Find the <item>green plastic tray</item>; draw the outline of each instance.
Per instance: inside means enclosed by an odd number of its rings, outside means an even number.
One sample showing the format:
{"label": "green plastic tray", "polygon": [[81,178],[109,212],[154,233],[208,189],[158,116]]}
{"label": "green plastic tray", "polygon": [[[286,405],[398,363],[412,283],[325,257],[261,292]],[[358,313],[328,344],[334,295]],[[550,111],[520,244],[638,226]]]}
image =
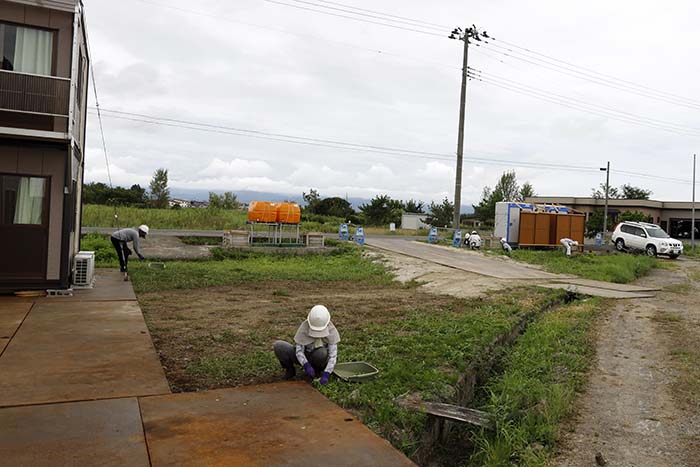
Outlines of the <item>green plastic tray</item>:
{"label": "green plastic tray", "polygon": [[368,381],[378,376],[379,370],[373,366],[365,362],[347,362],[345,363],[340,363],[336,364],[333,373],[341,379],[348,382],[361,382]]}

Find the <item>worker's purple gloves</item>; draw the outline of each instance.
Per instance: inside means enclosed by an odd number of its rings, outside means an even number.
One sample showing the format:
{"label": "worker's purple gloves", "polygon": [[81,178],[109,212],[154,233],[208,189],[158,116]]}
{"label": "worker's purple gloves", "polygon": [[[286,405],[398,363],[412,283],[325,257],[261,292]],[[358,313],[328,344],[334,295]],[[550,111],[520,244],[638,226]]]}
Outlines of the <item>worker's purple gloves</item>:
{"label": "worker's purple gloves", "polygon": [[329,372],[325,371],[324,371],[319,381],[321,385],[325,385],[329,382],[330,374]]}
{"label": "worker's purple gloves", "polygon": [[311,364],[307,362],[303,366],[304,370],[309,377],[314,378],[315,378],[316,374],[314,369]]}
{"label": "worker's purple gloves", "polygon": [[145,257],[143,255],[139,255],[139,259],[141,260],[145,260]]}

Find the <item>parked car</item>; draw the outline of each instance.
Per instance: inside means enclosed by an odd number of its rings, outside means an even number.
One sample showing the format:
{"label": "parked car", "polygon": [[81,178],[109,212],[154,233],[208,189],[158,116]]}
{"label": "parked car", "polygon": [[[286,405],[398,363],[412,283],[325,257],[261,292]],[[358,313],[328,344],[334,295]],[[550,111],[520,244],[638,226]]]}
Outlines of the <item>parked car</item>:
{"label": "parked car", "polygon": [[612,235],[612,239],[618,251],[637,250],[645,251],[648,256],[655,256],[658,254],[664,254],[674,259],[679,257],[683,250],[683,245],[681,241],[671,238],[662,228],[655,224],[640,222],[625,221],[618,224],[615,228]]}

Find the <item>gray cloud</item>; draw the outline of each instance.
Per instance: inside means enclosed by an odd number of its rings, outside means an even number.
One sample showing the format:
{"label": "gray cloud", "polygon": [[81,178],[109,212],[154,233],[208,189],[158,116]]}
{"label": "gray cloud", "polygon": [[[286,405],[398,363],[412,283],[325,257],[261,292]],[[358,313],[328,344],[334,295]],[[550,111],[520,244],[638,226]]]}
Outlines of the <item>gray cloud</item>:
{"label": "gray cloud", "polygon": [[[453,155],[456,149],[461,50],[460,43],[267,4],[259,0],[238,0],[234,3],[171,1],[169,6],[206,12],[214,17],[195,15],[134,0],[100,1],[88,4],[89,30],[102,107],[244,128]],[[169,168],[172,186],[235,190],[270,190],[296,194],[315,186],[325,195],[371,196],[378,193],[432,200],[453,196],[454,162],[366,153],[159,126],[104,117],[113,177],[118,184],[146,183],[157,167]],[[498,37],[580,65],[682,95],[700,98],[695,80],[700,68],[695,56],[697,4],[684,0],[662,7],[656,2],[594,0],[583,4],[553,1],[523,2],[504,0],[467,5],[456,0],[435,3],[386,1],[381,4],[356,1],[355,5],[451,25],[459,18],[468,18]],[[515,161],[557,163],[598,167],[610,160],[614,168],[688,178],[691,155],[699,139],[623,123],[538,100],[473,80],[469,82],[466,155]],[[641,115],[700,128],[698,112],[602,87],[491,52],[473,48],[470,65],[483,71],[571,97]],[[542,195],[587,195],[602,177],[596,172],[566,172],[465,161],[463,200],[476,203],[484,185],[493,185],[502,170],[515,169],[521,181],[529,180]],[[613,174],[613,184],[632,183],[648,187],[661,199],[686,199],[691,186]],[[89,181],[107,179],[95,117],[90,117],[86,175]],[[315,37],[302,37],[278,32],[279,28]],[[238,23],[269,25],[267,30]]]}

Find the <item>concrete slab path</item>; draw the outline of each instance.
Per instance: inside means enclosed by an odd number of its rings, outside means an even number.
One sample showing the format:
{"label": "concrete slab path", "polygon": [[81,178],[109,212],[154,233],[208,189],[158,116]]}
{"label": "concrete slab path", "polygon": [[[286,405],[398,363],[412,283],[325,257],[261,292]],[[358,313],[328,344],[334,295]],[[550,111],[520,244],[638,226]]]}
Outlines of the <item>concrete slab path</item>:
{"label": "concrete slab path", "polygon": [[489,257],[477,252],[406,240],[401,238],[372,238],[366,240],[367,245],[378,248],[429,261],[446,266],[500,279],[535,280],[546,280],[567,277],[546,272],[536,268],[521,264],[507,258]]}
{"label": "concrete slab path", "polygon": [[534,266],[523,264],[504,257],[497,257],[487,256],[482,253],[461,249],[429,244],[398,238],[372,238],[367,239],[367,245],[382,250],[387,251],[491,278],[494,283],[501,282],[500,286],[503,287],[505,281],[519,285],[527,284],[556,289],[571,289],[583,294],[616,299],[647,298],[654,296],[653,289],[635,286],[583,279],[567,275],[549,273]]}
{"label": "concrete slab path", "polygon": [[56,301],[36,303],[0,358],[0,407],[10,406],[170,393],[170,389],[156,353],[138,304],[132,301],[102,302],[64,302]]}
{"label": "concrete slab path", "polygon": [[290,382],[202,392],[140,398],[140,402],[149,450],[153,465],[162,466],[224,465],[232,467],[296,467],[329,466],[339,467],[362,466],[407,467],[415,464],[347,412],[328,400],[309,384],[302,382]]}
{"label": "concrete slab path", "polygon": [[0,303],[0,357],[10,340],[14,335],[34,304],[30,302],[9,302],[5,304]]}
{"label": "concrete slab path", "polygon": [[150,463],[143,432],[138,402],[136,398],[6,408],[0,410],[0,464],[15,467],[56,466],[113,466],[148,467]]}

